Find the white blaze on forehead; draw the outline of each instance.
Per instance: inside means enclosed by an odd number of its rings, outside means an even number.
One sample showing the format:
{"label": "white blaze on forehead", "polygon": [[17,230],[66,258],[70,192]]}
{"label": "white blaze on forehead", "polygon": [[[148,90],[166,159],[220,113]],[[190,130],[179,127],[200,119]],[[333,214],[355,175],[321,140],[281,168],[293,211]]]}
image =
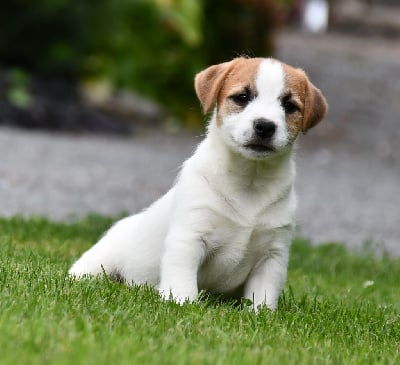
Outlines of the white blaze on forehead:
{"label": "white blaze on forehead", "polygon": [[273,139],[273,143],[275,147],[282,147],[286,146],[288,138],[285,113],[281,105],[281,100],[280,100],[285,88],[285,73],[280,62],[272,59],[265,59],[260,63],[256,77],[255,84],[257,96],[253,103],[249,105],[248,110],[249,113],[254,114],[248,119],[255,120],[258,118],[264,118],[274,123],[277,127]]}
{"label": "white blaze on forehead", "polygon": [[257,91],[262,98],[267,97],[272,99],[275,101],[282,93],[284,89],[285,83],[285,79],[284,72],[282,68],[281,63],[275,60],[269,59],[265,59],[260,63],[256,78],[256,82],[255,83]]}
{"label": "white blaze on forehead", "polygon": [[285,88],[285,74],[280,62],[272,59],[264,59],[259,65],[255,80],[255,87],[256,97],[248,106],[245,110],[246,113],[253,114],[253,120],[260,118],[264,118],[273,122],[278,126],[282,126],[284,129],[285,114],[280,102],[280,98]]}

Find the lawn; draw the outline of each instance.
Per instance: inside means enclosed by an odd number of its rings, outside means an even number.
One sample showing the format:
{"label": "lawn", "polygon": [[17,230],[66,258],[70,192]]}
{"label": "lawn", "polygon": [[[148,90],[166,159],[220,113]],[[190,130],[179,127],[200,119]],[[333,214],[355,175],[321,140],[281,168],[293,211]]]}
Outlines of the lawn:
{"label": "lawn", "polygon": [[53,223],[42,219],[0,218],[0,364],[75,364],[268,364],[400,364],[400,260],[383,255],[377,259],[369,252],[353,254],[337,243],[315,247],[305,240],[296,239],[293,244],[287,284],[276,312],[263,309],[256,315],[247,304],[224,303],[215,298],[204,299],[199,303],[180,306],[170,302],[162,302],[150,287],[130,288],[117,282],[93,280],[74,281],[66,277],[67,270],[75,258],[93,243],[112,221],[108,218],[92,216],[73,224]]}

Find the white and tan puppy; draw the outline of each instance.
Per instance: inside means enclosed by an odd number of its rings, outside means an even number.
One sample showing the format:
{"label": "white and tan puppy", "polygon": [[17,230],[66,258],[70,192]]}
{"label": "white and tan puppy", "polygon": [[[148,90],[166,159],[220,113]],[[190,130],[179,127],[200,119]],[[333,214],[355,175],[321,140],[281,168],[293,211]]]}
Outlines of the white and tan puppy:
{"label": "white and tan puppy", "polygon": [[320,91],[311,84],[304,72],[273,59],[253,58],[237,58],[229,62],[212,66],[201,72],[195,77],[195,89],[205,112],[213,111],[206,138],[201,142],[193,156],[184,163],[176,183],[169,191],[146,210],[117,222],[105,235],[72,266],[69,273],[77,277],[106,274],[122,279],[129,284],[154,284],[163,296],[181,302],[195,300],[200,289],[214,293],[239,294],[253,301],[255,309],[260,305],[276,308],[279,296],[285,282],[296,204],[293,187],[295,172],[293,147],[297,136],[320,122],[327,110],[327,104]]}

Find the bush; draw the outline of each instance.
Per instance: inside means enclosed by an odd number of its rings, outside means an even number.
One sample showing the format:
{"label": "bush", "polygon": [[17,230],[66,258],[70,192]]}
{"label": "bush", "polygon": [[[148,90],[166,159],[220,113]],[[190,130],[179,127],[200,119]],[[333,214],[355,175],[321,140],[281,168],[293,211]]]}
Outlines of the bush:
{"label": "bush", "polygon": [[207,65],[223,61],[244,53],[252,55],[269,55],[272,50],[272,32],[277,23],[278,13],[273,1],[241,0],[82,0],[73,2],[66,0],[10,0],[0,3],[0,21],[2,25],[0,36],[0,67],[20,67],[29,73],[50,77],[81,79],[95,78],[108,79],[118,88],[132,88],[157,100],[178,116],[192,122],[199,120],[199,111],[193,90],[193,75]]}

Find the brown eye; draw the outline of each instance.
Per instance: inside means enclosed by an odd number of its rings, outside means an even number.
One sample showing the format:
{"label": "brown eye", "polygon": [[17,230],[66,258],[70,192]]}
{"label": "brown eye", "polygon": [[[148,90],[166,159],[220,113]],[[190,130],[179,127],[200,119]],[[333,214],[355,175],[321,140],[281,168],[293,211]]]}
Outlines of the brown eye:
{"label": "brown eye", "polygon": [[299,110],[298,106],[289,99],[291,99],[291,95],[286,95],[288,96],[284,96],[281,101],[281,104],[286,114],[292,114],[297,111]]}
{"label": "brown eye", "polygon": [[233,95],[229,97],[234,103],[242,107],[246,106],[250,101],[251,97],[250,92],[247,88],[246,90],[237,94]]}

